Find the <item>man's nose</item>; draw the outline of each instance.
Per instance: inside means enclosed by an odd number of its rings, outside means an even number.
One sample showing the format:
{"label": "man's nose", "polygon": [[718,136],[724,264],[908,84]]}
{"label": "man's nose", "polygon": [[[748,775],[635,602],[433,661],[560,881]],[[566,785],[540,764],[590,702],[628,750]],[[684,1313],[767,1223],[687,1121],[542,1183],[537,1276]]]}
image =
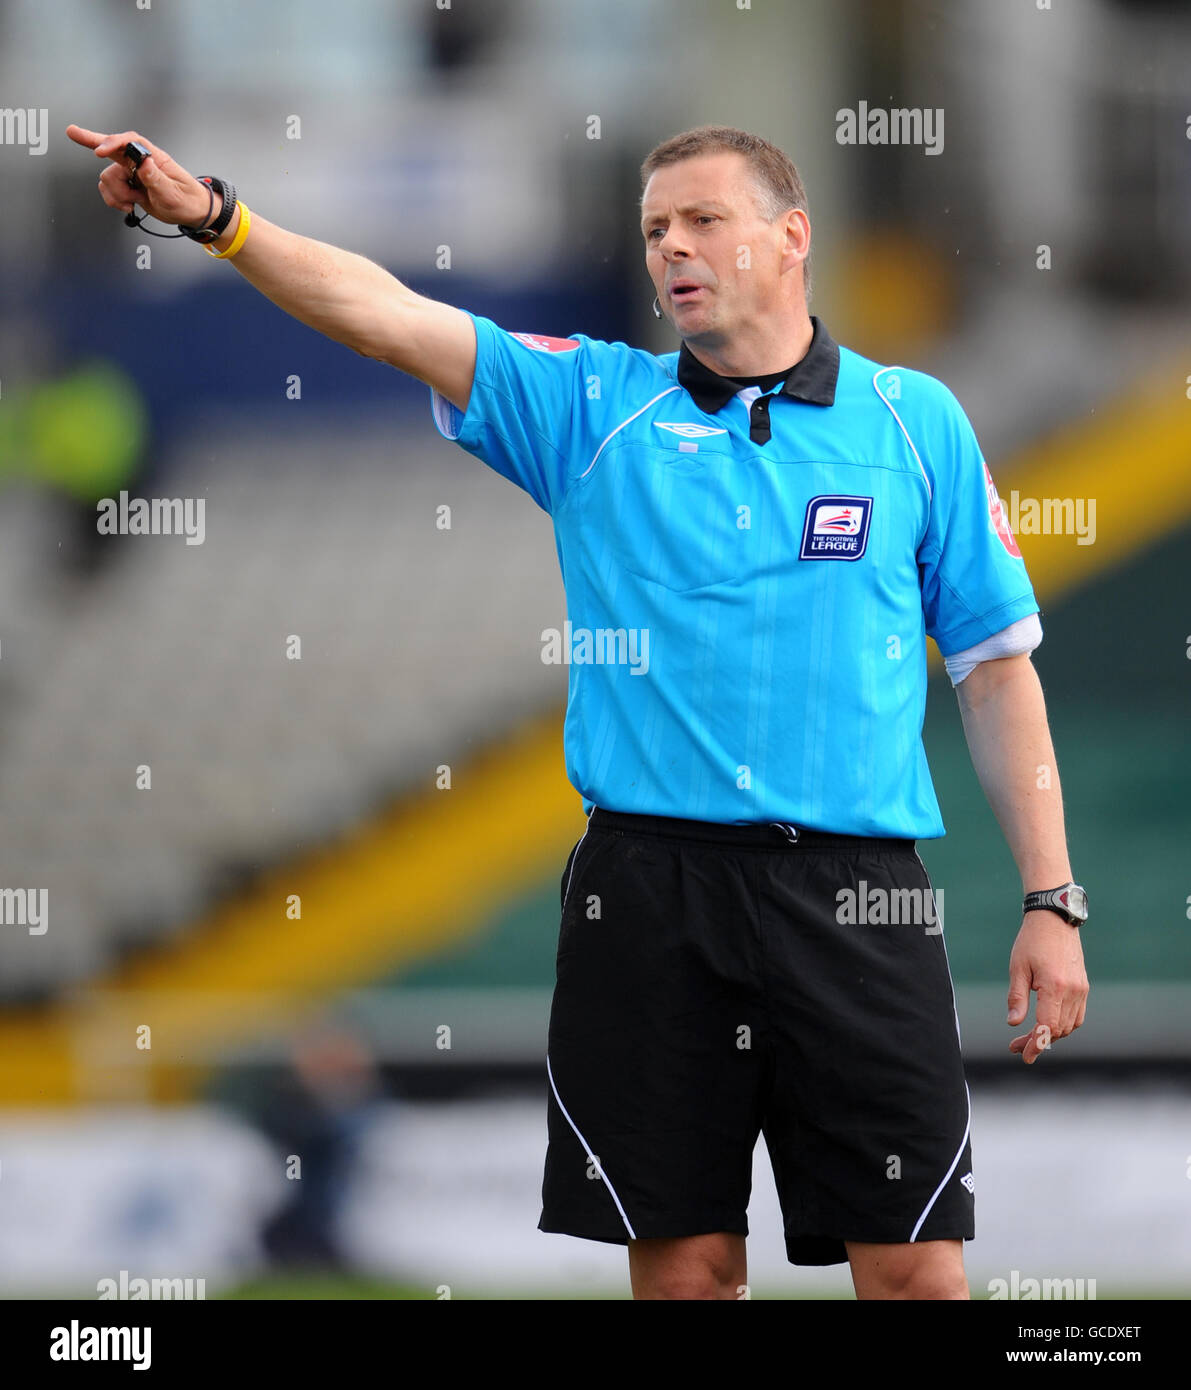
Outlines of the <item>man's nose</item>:
{"label": "man's nose", "polygon": [[663,257],[667,262],[687,258],[690,254],[689,248],[684,245],[680,239],[672,239],[668,231],[661,245]]}

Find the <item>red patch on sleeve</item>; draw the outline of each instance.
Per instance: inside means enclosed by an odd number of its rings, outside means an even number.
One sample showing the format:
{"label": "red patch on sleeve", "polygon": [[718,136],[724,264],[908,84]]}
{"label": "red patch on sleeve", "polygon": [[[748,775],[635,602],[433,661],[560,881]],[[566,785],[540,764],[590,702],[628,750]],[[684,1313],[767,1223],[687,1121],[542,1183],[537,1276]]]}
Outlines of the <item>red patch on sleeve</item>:
{"label": "red patch on sleeve", "polygon": [[1009,554],[1016,558],[1023,558],[1009,523],[1004,504],[999,495],[987,464],[983,463],[990,518],[990,523]]}
{"label": "red patch on sleeve", "polygon": [[553,337],[545,335],[514,332],[509,335],[516,339],[524,345],[534,350],[548,352],[560,352],[574,350],[579,346],[578,340]]}

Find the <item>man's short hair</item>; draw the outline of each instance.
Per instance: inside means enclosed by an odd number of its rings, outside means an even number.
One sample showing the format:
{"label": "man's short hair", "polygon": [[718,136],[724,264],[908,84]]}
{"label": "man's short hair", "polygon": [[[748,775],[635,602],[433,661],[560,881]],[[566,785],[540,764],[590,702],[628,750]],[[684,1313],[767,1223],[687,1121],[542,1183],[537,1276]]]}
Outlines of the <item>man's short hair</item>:
{"label": "man's short hair", "polygon": [[[703,125],[680,133],[658,144],[645,158],[640,168],[642,192],[653,173],[658,169],[705,154],[727,151],[742,154],[750,165],[757,190],[757,210],[764,221],[771,223],[794,207],[809,215],[809,208],[803,183],[796,167],[783,151],[763,138],[733,127]],[[803,265],[805,295],[809,302],[811,288],[811,258],[809,253]]]}

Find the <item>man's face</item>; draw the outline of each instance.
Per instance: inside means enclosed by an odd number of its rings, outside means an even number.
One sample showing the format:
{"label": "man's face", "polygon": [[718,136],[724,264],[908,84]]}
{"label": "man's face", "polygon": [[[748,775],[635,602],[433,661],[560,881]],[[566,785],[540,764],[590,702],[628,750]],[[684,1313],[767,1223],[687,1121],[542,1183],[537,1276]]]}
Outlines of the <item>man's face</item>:
{"label": "man's face", "polygon": [[658,169],[649,178],[642,201],[642,229],[646,250],[646,264],[664,312],[685,340],[713,346],[729,341],[738,328],[775,302],[783,266],[789,267],[785,217],[768,224],[758,214],[756,182],[746,158],[733,151],[716,151]]}

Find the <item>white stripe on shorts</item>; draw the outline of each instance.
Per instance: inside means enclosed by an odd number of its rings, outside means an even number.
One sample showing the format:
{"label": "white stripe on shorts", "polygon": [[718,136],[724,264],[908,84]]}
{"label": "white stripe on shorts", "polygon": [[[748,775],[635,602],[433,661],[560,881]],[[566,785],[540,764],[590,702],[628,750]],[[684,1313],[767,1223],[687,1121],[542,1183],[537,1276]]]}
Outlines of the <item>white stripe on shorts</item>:
{"label": "white stripe on shorts", "polygon": [[547,1057],[547,1071],[552,1091],[562,1113],[579,1141],[588,1160],[594,1164],[602,1180],[610,1193],[630,1238],[636,1239],[635,1233],[629,1221],[615,1189],[604,1172],[597,1156],[593,1154],[589,1146],[563,1104],[554,1081],[548,1054]]}

